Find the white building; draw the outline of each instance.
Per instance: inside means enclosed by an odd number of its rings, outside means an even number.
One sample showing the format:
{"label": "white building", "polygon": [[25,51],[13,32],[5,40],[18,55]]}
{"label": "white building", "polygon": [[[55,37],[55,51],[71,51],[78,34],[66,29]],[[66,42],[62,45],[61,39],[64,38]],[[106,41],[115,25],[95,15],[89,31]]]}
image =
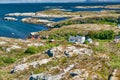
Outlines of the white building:
{"label": "white building", "polygon": [[73,43],[77,42],[83,44],[85,41],[85,37],[83,36],[79,36],[73,37],[75,36],[70,36],[69,41],[69,42],[73,42]]}

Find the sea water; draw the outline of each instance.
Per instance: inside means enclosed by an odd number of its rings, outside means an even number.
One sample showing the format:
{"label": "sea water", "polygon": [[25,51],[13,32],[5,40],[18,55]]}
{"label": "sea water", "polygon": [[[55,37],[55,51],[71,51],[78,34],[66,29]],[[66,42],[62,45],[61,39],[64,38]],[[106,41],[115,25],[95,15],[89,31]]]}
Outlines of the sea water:
{"label": "sea water", "polygon": [[[28,35],[29,34],[32,32],[43,31],[41,30],[46,30],[49,29],[44,26],[45,25],[30,24],[21,22],[21,19],[25,17],[18,17],[16,18],[20,20],[16,21],[10,21],[2,20],[1,18],[4,18],[5,16],[5,14],[19,12],[17,13],[21,12],[19,13],[30,12],[34,12],[47,10],[52,9],[59,9],[65,11],[69,11],[73,12],[80,11],[94,11],[109,10],[113,10],[113,9],[97,8],[76,8],[76,6],[99,6],[97,5],[101,6],[99,5],[105,6],[109,4],[110,5],[114,4],[113,3],[26,3],[22,4],[0,4],[0,31],[0,37],[5,37],[18,38],[25,39]],[[58,21],[65,20],[65,18],[47,18],[45,19],[53,21],[57,22]],[[117,3],[116,3],[115,4],[119,4]]]}

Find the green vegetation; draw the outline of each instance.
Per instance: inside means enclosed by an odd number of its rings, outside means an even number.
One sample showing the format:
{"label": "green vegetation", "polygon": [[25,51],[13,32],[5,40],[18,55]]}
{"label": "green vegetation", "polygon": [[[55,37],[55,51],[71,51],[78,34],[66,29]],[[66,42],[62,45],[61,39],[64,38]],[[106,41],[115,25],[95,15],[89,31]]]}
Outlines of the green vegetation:
{"label": "green vegetation", "polygon": [[49,39],[62,40],[68,40],[70,36],[74,36],[78,35],[79,36],[83,34],[80,33],[76,34],[76,32],[72,30],[66,30],[64,31],[62,30],[58,30],[53,33],[54,34],[49,35]]}
{"label": "green vegetation", "polygon": [[111,52],[110,59],[111,59],[110,63],[113,69],[118,68],[120,68],[120,55],[112,53]]}
{"label": "green vegetation", "polygon": [[[62,11],[62,10],[52,10],[50,9],[50,10],[45,10],[45,11],[40,12],[41,13],[43,14],[53,15],[54,14],[54,15],[80,15],[80,13],[79,12],[67,12],[67,11]],[[39,12],[38,13],[39,13]]]}
{"label": "green vegetation", "polygon": [[84,44],[88,44],[90,42],[87,40],[85,40]]}
{"label": "green vegetation", "polygon": [[88,23],[92,24],[94,23],[103,24],[108,24],[114,26],[118,24],[119,22],[120,24],[120,17],[113,17],[109,16],[103,17],[105,16],[101,17],[93,17],[89,18],[88,16],[88,18],[84,18],[72,19],[60,22],[54,24],[54,27],[60,27],[66,25],[79,24],[90,24]]}
{"label": "green vegetation", "polygon": [[54,48],[52,47],[59,46],[59,44],[57,44],[46,42],[47,44],[46,45],[37,47],[33,46],[29,47],[24,53],[28,54],[32,54],[39,53],[46,50],[47,49]]}
{"label": "green vegetation", "polygon": [[38,52],[39,50],[37,47],[33,46],[29,47],[25,52],[25,53],[30,54],[34,54]]}
{"label": "green vegetation", "polygon": [[95,51],[101,52],[105,52],[106,51],[106,47],[104,46],[105,42],[99,41],[99,45],[95,47],[94,48]]}
{"label": "green vegetation", "polygon": [[105,40],[106,39],[111,40],[109,39],[114,39],[115,35],[114,31],[112,30],[103,30],[95,32],[90,31],[88,34],[89,37],[97,39]]}
{"label": "green vegetation", "polygon": [[118,36],[120,36],[120,30],[118,33]]}
{"label": "green vegetation", "polygon": [[0,57],[0,66],[2,66],[14,63],[16,60],[16,58],[10,57]]}
{"label": "green vegetation", "polygon": [[[40,35],[46,36],[49,36],[49,38],[47,39],[52,40],[50,39],[59,40],[64,40],[62,41],[68,40],[70,36],[77,36],[75,35],[82,36],[83,35],[82,31],[78,28],[74,28],[64,27],[66,28],[62,27],[64,28],[60,28],[58,29],[56,28],[49,31],[44,31],[40,32]],[[47,34],[48,35],[46,35],[46,34]]]}
{"label": "green vegetation", "polygon": [[114,12],[117,14],[120,14],[120,10],[118,10]]}
{"label": "green vegetation", "polygon": [[[79,29],[74,28],[74,30],[71,28],[67,28],[66,30],[60,29],[58,29],[50,31],[50,33],[48,32],[40,33],[40,35],[44,35],[44,33],[48,33],[49,35],[49,39],[48,37],[49,40],[53,39],[58,40],[68,40],[70,36],[78,36],[76,35],[81,36],[82,36],[86,34],[88,32],[84,33],[81,31],[79,31]],[[89,37],[93,39],[97,39],[106,40],[104,39],[110,40],[115,38],[115,32],[112,30],[103,30],[99,31],[95,32],[97,31],[89,31],[87,35]]]}
{"label": "green vegetation", "polygon": [[13,63],[17,60],[15,58],[9,57],[3,57],[3,62],[9,64]]}

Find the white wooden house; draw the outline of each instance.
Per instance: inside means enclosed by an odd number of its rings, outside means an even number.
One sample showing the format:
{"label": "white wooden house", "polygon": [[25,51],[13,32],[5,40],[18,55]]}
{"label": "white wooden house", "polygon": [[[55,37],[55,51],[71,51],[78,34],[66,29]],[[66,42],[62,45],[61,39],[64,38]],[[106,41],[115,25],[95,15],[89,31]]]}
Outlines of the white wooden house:
{"label": "white wooden house", "polygon": [[73,43],[77,42],[83,44],[85,41],[85,37],[83,36],[75,36],[77,37],[73,36],[70,36],[69,38],[69,42],[73,42]]}

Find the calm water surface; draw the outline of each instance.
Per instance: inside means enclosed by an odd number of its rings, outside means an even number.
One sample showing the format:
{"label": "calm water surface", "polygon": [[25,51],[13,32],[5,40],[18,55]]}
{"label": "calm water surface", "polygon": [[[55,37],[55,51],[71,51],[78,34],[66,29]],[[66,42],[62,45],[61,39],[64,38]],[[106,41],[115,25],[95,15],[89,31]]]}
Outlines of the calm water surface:
{"label": "calm water surface", "polygon": [[[112,5],[112,3],[93,3],[95,4],[91,3],[83,3],[85,4],[81,3],[83,4],[79,3],[60,3],[56,4],[50,3],[45,3],[37,4],[39,3],[36,3],[32,4],[0,4],[0,18],[2,18],[3,18],[5,14],[9,13],[20,12],[34,12],[47,10],[52,9],[60,9],[64,11],[69,11],[73,12],[78,11],[97,11],[106,10],[110,10],[112,9],[96,8],[74,8],[77,6],[92,6],[101,5],[105,6],[109,4],[110,5]],[[19,38],[25,39],[30,32],[34,32],[43,30],[47,30],[47,28],[45,26],[41,25],[30,24],[24,23],[21,22],[20,19],[24,17],[18,17],[19,20],[18,21],[10,21],[2,20],[0,19],[0,37],[4,37]],[[62,20],[66,19],[64,18],[57,18],[53,19],[49,18],[45,18],[48,20],[54,21],[56,22]]]}

